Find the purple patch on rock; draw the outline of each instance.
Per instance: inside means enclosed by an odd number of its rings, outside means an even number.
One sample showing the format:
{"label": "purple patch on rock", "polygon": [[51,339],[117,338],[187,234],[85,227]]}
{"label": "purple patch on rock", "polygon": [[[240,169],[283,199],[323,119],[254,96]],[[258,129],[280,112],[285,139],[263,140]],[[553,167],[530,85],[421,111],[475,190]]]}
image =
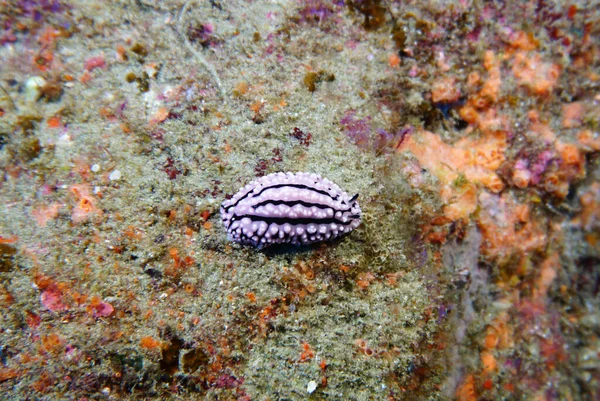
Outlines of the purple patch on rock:
{"label": "purple patch on rock", "polygon": [[370,122],[371,118],[367,117],[363,119],[359,119],[355,118],[356,111],[352,110],[348,110],[344,115],[340,121],[340,123],[346,134],[352,141],[356,145],[360,148],[365,149],[369,147],[369,141],[371,134],[371,127]]}
{"label": "purple patch on rock", "polygon": [[238,193],[221,205],[221,216],[230,240],[243,244],[263,248],[276,244],[304,245],[334,239],[350,232],[361,224],[361,210],[356,200],[359,194],[351,197],[337,185],[317,174],[300,172],[296,173],[280,172],[261,177],[242,188]]}

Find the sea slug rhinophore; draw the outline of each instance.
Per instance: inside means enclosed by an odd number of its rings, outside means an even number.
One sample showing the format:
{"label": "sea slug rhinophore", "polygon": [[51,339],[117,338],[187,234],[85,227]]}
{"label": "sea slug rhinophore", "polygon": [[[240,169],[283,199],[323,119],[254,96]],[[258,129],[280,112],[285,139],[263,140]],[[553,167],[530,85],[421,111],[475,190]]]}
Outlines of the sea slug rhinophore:
{"label": "sea slug rhinophore", "polygon": [[292,173],[279,172],[262,177],[245,186],[230,199],[222,203],[220,210],[222,219],[230,240],[244,244],[262,248],[275,244],[289,243],[295,245],[302,245],[334,239],[348,233],[361,224],[361,211],[357,202],[358,194],[351,197],[337,185],[317,174],[304,172]]}

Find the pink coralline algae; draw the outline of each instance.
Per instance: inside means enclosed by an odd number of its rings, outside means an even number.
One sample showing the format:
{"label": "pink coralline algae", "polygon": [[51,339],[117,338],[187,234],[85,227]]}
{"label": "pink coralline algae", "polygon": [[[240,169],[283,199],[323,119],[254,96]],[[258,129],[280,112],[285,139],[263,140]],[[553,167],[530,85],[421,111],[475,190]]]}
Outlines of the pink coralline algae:
{"label": "pink coralline algae", "polygon": [[85,61],[85,63],[84,67],[86,71],[91,71],[97,68],[104,68],[106,64],[105,61],[103,54],[98,56],[95,56],[90,58]]}
{"label": "pink coralline algae", "polygon": [[63,304],[62,299],[62,294],[58,288],[54,287],[50,287],[43,292],[40,297],[40,301],[45,308],[53,312],[55,312],[67,310],[67,307]]}
{"label": "pink coralline algae", "polygon": [[514,166],[512,180],[515,185],[520,188],[524,188],[530,185],[535,185],[539,184],[544,173],[552,161],[554,156],[552,151],[548,150],[544,150],[534,157],[517,159]]}
{"label": "pink coralline algae", "polygon": [[242,385],[244,381],[244,378],[237,378],[231,375],[226,374],[222,374],[222,375],[218,377],[215,383],[215,387],[220,388],[236,388]]}
{"label": "pink coralline algae", "polygon": [[365,149],[369,147],[369,141],[371,133],[370,117],[359,119],[355,118],[356,111],[350,110],[345,113],[340,122],[346,134],[354,144],[361,148]]}
{"label": "pink coralline algae", "polygon": [[300,172],[296,173],[280,172],[261,177],[247,185],[231,198],[221,204],[221,216],[230,240],[244,244],[262,248],[275,244],[289,243],[293,245],[304,245],[336,238],[348,233],[360,225],[361,219],[361,209],[356,201],[358,194],[351,197],[337,185],[317,174]]}
{"label": "pink coralline algae", "polygon": [[319,0],[305,0],[303,3],[303,7],[298,11],[301,17],[301,21],[311,23],[321,23],[329,19],[339,11],[340,6],[343,5],[343,2],[336,2],[339,4],[330,4],[330,2],[326,2]]}
{"label": "pink coralline algae", "polygon": [[413,126],[408,126],[404,127],[395,132],[391,133],[381,128],[373,130],[371,126],[371,117],[369,116],[361,119],[355,118],[356,110],[347,110],[340,121],[343,131],[350,140],[358,147],[365,150],[373,150],[379,154],[396,148],[400,145],[407,134],[413,131]]}
{"label": "pink coralline algae", "polygon": [[109,303],[93,299],[91,303],[87,308],[90,313],[95,317],[107,317],[111,315],[114,311],[114,307]]}

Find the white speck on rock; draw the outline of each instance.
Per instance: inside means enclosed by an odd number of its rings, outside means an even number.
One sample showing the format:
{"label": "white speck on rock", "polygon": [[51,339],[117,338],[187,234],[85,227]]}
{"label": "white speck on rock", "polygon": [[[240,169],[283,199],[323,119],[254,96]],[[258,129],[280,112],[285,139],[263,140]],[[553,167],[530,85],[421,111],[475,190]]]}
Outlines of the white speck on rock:
{"label": "white speck on rock", "polygon": [[109,176],[109,180],[113,181],[118,180],[121,178],[121,172],[118,170],[113,170]]}
{"label": "white speck on rock", "polygon": [[42,92],[42,88],[46,85],[46,80],[39,76],[33,76],[28,79],[25,84],[25,88],[24,93],[26,101],[33,103],[37,101],[41,96]]}
{"label": "white speck on rock", "polygon": [[307,385],[307,392],[308,394],[312,394],[316,389],[317,387],[317,383],[313,380],[311,380]]}

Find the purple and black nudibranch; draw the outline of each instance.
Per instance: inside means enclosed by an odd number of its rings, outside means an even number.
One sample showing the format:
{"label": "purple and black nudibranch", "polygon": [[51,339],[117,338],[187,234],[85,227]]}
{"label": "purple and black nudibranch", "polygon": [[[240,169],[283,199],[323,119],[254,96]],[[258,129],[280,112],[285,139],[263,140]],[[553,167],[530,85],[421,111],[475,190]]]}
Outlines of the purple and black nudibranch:
{"label": "purple and black nudibranch", "polygon": [[279,172],[262,177],[245,186],[230,199],[222,203],[220,210],[222,219],[230,240],[244,244],[262,248],[275,244],[289,243],[295,245],[304,245],[333,239],[348,233],[361,224],[361,211],[357,202],[358,194],[351,197],[337,185],[317,174],[300,172],[296,173],[286,172]]}

